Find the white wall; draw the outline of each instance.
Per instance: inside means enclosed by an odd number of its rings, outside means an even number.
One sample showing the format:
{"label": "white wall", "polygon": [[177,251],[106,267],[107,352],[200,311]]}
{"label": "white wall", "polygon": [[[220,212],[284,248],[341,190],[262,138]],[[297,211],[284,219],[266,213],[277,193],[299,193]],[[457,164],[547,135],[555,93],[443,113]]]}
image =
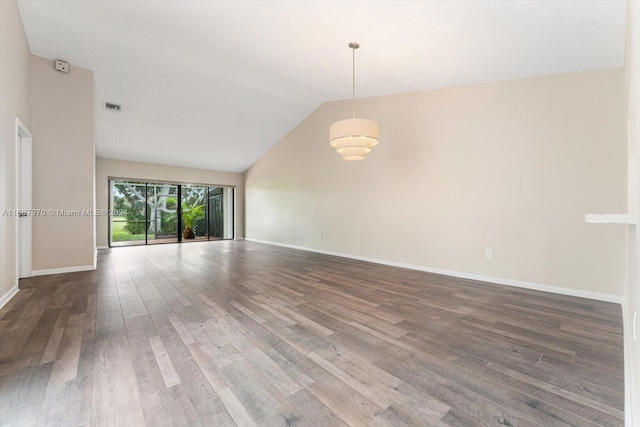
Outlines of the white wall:
{"label": "white wall", "polygon": [[[626,81],[628,153],[629,171],[629,190],[628,205],[630,213],[640,214],[640,185],[638,181],[640,168],[638,154],[640,150],[640,136],[636,128],[640,122],[640,98],[638,94],[638,73],[640,73],[640,30],[638,26],[640,22],[640,6],[638,2],[630,1],[629,5],[626,56],[625,61]],[[628,278],[625,293],[625,312],[626,316],[624,328],[625,334],[627,381],[626,421],[628,426],[640,425],[640,341],[633,339],[633,312],[640,313],[640,264],[638,260],[638,248],[640,248],[640,232],[637,226],[627,226],[628,234],[628,251],[627,256]]]}
{"label": "white wall", "polygon": [[[0,4],[0,211],[16,208],[16,180],[15,119],[17,118],[31,130],[30,85],[30,77],[29,72],[31,55],[19,12],[15,0],[2,0]],[[16,216],[0,216],[0,307],[6,302],[6,298],[15,291],[17,284],[16,259]]]}
{"label": "white wall", "polygon": [[[89,210],[94,208],[95,197],[94,190],[95,165],[93,72],[71,65],[69,74],[56,71],[53,60],[32,56],[31,63],[31,92],[33,123],[32,129],[33,139],[33,207],[37,209]],[[94,220],[92,216],[48,215],[33,218],[33,274],[94,268],[95,241]]]}
{"label": "white wall", "polygon": [[[625,283],[625,228],[585,224],[585,213],[626,213],[626,150],[623,69],[616,69],[427,91],[357,100],[357,116],[379,121],[382,141],[363,162],[344,162],[328,145],[329,124],[350,116],[349,102],[332,102],[322,105],[245,173],[247,238],[453,271],[551,286],[620,301]],[[494,259],[484,258],[486,247],[494,250]]]}
{"label": "white wall", "polygon": [[[96,172],[96,205],[99,210],[108,210],[109,200],[108,178],[123,178],[153,181],[166,181],[178,183],[188,183],[235,186],[236,190],[235,223],[235,238],[244,238],[244,190],[243,175],[238,173],[219,172],[210,170],[186,168],[98,158]],[[97,217],[97,247],[104,247],[108,246],[108,217]]]}

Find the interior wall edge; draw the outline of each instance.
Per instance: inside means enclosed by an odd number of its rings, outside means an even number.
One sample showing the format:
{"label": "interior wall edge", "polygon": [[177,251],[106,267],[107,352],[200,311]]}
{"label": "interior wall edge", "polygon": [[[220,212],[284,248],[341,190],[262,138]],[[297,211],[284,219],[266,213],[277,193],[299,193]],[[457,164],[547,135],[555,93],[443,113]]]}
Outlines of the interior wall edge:
{"label": "interior wall edge", "polygon": [[543,284],[511,279],[465,272],[435,268],[426,266],[399,262],[344,253],[329,251],[313,248],[268,241],[249,238],[245,238],[246,241],[265,244],[312,252],[362,261],[402,268],[449,276],[465,279],[485,282],[489,284],[502,285],[563,295],[601,301],[623,305],[623,295],[611,294],[587,291],[571,288]]}

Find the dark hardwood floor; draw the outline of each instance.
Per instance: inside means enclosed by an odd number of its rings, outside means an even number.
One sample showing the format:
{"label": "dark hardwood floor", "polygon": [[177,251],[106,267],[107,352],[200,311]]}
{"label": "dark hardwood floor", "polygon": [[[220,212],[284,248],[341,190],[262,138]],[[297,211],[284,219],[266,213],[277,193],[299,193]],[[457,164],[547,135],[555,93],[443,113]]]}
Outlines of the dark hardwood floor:
{"label": "dark hardwood floor", "polygon": [[0,312],[0,426],[92,425],[148,426],[337,426],[341,425],[502,426],[623,426],[624,400],[622,322],[619,305],[471,281],[247,242],[222,242],[119,248],[99,254],[97,271],[37,277],[20,281],[20,291]]}

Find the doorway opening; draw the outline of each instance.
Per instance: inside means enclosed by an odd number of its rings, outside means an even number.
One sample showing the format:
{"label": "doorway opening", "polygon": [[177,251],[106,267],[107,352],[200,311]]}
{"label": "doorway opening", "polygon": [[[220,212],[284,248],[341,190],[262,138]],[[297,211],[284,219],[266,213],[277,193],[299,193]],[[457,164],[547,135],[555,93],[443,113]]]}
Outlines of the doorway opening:
{"label": "doorway opening", "polygon": [[16,154],[16,210],[17,214],[16,223],[16,276],[18,279],[32,277],[32,271],[32,154],[32,136],[30,132],[22,122],[16,118],[15,128]]}

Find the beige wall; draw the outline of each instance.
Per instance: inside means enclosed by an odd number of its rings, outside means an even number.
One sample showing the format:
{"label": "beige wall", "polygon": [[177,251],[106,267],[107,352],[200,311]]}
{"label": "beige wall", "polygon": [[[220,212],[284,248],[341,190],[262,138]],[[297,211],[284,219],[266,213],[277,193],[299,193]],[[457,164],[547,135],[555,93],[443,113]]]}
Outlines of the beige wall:
{"label": "beige wall", "polygon": [[[15,173],[16,152],[15,147],[15,119],[19,118],[21,122],[31,130],[30,87],[29,71],[30,63],[30,51],[17,5],[14,0],[0,1],[0,211],[16,208],[16,199],[15,188],[16,184]],[[16,217],[0,216],[0,301],[17,284],[16,259]]]}
{"label": "beige wall", "polygon": [[[167,181],[178,183],[189,183],[236,186],[235,233],[236,238],[242,238],[244,234],[244,194],[243,175],[236,173],[220,172],[208,170],[177,167],[98,158],[96,172],[96,201],[98,209],[107,209],[109,200],[108,187],[108,178],[127,178],[131,179]],[[104,247],[108,246],[108,217],[97,217],[97,247]]]}
{"label": "beige wall", "polygon": [[[638,182],[640,143],[640,136],[636,129],[640,121],[640,98],[638,94],[638,73],[640,73],[640,31],[638,27],[640,23],[640,4],[636,2],[629,2],[626,55],[625,62],[626,79],[627,121],[629,176],[629,212],[637,215],[640,211],[640,186]],[[638,248],[640,248],[640,233],[637,225],[627,227],[628,235],[628,250],[627,257],[628,277],[624,301],[626,316],[626,322],[624,326],[627,352],[625,356],[628,363],[627,382],[627,425],[632,426],[640,424],[640,341],[633,339],[633,313],[640,313],[640,264],[638,260]]]}
{"label": "beige wall", "polygon": [[[247,238],[268,241],[447,270],[622,297],[625,278],[625,230],[618,227],[584,224],[584,214],[626,212],[626,155],[623,69],[616,69],[428,91],[358,100],[357,116],[379,121],[382,141],[363,162],[345,162],[328,146],[328,131],[330,123],[350,116],[350,103],[334,102],[323,104],[245,173]],[[484,258],[486,247],[494,250],[494,259]]]}
{"label": "beige wall", "polygon": [[[33,126],[31,130],[33,135],[33,207],[39,209],[53,209],[78,210],[94,208],[94,186],[95,166],[93,72],[76,67],[72,63],[68,74],[55,71],[53,61],[32,55],[31,62],[31,74]],[[34,273],[58,269],[90,268],[94,263],[95,239],[93,216],[66,216],[48,215],[33,218],[33,267]]]}

